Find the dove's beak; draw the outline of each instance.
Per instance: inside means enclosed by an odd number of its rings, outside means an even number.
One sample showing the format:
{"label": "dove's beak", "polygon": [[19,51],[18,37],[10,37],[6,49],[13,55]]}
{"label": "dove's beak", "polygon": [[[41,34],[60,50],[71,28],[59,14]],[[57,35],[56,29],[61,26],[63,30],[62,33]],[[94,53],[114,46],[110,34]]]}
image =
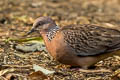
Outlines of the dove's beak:
{"label": "dove's beak", "polygon": [[32,28],[29,32],[28,31],[26,35],[30,35],[32,33],[36,31],[35,28]]}

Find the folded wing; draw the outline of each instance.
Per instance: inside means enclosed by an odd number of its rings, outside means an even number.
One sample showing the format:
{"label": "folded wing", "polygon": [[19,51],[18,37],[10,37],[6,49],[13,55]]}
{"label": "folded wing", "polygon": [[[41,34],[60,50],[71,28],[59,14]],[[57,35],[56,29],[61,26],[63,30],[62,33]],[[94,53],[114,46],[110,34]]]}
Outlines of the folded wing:
{"label": "folded wing", "polygon": [[74,25],[62,27],[60,31],[62,32],[64,36],[64,40],[69,46],[70,47],[74,50],[76,55],[85,56],[95,55],[100,54],[107,52],[108,52],[120,49],[120,31],[119,31],[115,29],[106,28],[94,25],[84,24],[86,25]]}

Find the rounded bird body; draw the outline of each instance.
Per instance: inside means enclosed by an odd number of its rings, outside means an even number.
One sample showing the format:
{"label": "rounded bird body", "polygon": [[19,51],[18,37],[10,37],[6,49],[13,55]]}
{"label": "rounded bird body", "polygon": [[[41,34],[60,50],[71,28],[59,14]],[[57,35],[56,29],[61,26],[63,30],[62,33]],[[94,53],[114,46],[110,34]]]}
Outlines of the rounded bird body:
{"label": "rounded bird body", "polygon": [[118,29],[107,28],[99,26],[88,24],[70,25],[62,27],[58,27],[52,19],[48,17],[41,17],[37,19],[33,25],[33,27],[31,31],[28,34],[37,30],[39,31],[43,38],[47,49],[51,56],[60,62],[64,64],[70,65],[73,66],[79,66],[83,68],[87,68],[93,65],[99,61],[110,56],[115,55],[120,55],[120,31],[116,30]]}

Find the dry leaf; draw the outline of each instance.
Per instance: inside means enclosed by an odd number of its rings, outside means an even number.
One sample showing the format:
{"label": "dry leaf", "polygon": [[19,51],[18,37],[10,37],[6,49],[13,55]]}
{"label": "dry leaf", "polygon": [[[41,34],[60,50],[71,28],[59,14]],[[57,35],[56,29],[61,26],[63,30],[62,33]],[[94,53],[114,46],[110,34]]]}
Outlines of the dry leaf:
{"label": "dry leaf", "polygon": [[52,71],[45,69],[44,68],[39,66],[35,64],[33,64],[33,69],[36,71],[40,71],[44,73],[45,75],[52,74],[56,71]]}
{"label": "dry leaf", "polygon": [[47,79],[47,77],[43,72],[39,71],[35,72],[31,73],[33,74],[28,75],[28,80],[42,80]]}

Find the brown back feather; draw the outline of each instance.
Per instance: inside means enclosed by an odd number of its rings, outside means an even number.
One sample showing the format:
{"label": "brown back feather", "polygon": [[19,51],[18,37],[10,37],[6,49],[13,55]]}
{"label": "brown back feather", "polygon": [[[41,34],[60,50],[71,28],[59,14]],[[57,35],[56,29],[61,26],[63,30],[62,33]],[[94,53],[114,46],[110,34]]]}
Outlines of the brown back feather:
{"label": "brown back feather", "polygon": [[[77,55],[84,56],[95,55],[103,53],[110,51],[113,51],[117,49],[120,49],[120,31],[114,29],[106,28],[98,26],[86,24],[84,25],[74,25],[62,27],[60,30],[63,34],[64,36],[64,41],[71,47],[75,50],[76,54]],[[117,45],[119,47],[114,47]]]}

